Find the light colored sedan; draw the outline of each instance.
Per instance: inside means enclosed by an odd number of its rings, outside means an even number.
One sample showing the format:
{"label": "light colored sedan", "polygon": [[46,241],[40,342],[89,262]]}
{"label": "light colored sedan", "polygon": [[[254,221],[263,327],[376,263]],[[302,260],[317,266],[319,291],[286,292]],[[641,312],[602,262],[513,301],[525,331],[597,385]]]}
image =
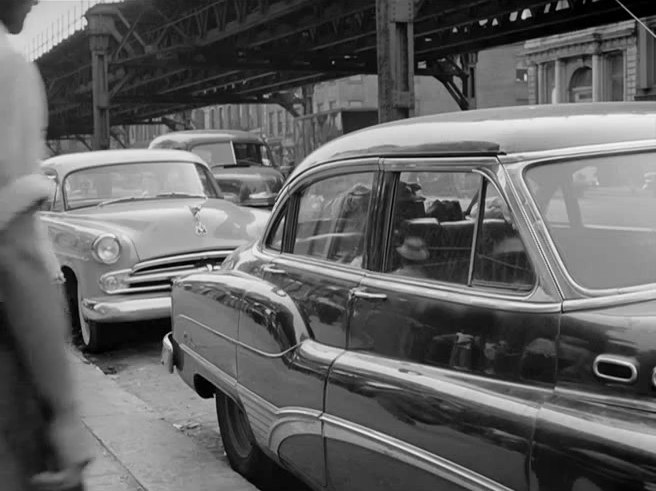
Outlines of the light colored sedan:
{"label": "light colored sedan", "polygon": [[208,167],[200,157],[186,151],[170,150],[112,150],[56,156],[43,162],[42,171],[55,182],[53,194],[41,213],[66,279],[66,292],[75,328],[83,347],[90,351],[100,351],[110,346],[118,323],[170,318],[171,306],[170,296],[171,282],[175,277],[193,272],[209,271],[218,266],[230,252],[259,236],[269,215],[267,211],[241,207],[223,198]]}

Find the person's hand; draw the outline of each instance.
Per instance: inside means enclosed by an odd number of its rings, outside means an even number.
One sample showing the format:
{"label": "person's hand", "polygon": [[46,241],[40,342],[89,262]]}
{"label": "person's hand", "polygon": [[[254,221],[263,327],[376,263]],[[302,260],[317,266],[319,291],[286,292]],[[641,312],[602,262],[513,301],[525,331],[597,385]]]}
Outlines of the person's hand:
{"label": "person's hand", "polygon": [[75,468],[63,471],[55,472],[44,472],[33,477],[31,481],[32,488],[36,491],[82,491],[84,488],[82,473],[82,469]]}
{"label": "person's hand", "polygon": [[[63,485],[74,486],[77,481],[82,482],[82,475],[83,471],[93,458],[89,444],[89,436],[79,418],[73,413],[68,413],[54,418],[49,428],[49,439],[51,443],[56,461],[58,472],[42,474],[34,478],[41,479],[44,485],[50,482],[55,483],[58,479]],[[69,489],[63,486],[62,490]]]}
{"label": "person's hand", "polygon": [[66,282],[65,277],[62,271],[60,270],[58,270],[54,277],[53,282],[56,284],[63,284]]}

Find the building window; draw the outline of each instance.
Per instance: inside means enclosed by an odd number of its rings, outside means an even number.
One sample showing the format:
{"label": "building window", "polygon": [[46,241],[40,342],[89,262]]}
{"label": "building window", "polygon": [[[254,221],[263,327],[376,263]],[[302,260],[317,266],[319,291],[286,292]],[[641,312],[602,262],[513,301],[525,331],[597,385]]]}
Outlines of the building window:
{"label": "building window", "polygon": [[591,102],[593,98],[592,79],[592,69],[589,67],[581,67],[574,72],[570,80],[569,89],[569,102]]}
{"label": "building window", "polygon": [[524,68],[517,68],[516,71],[515,81],[521,83],[527,83],[528,81],[528,69]]}
{"label": "building window", "polygon": [[209,128],[214,129],[216,126],[216,113],[215,109],[211,109],[210,113],[210,117]]}
{"label": "building window", "polygon": [[268,113],[268,134],[270,135],[274,135],[274,129],[275,113],[272,111]]}
{"label": "building window", "polygon": [[622,52],[608,54],[607,63],[609,78],[609,101],[624,101],[624,74],[625,70],[624,61],[624,56]]}
{"label": "building window", "polygon": [[293,120],[292,115],[288,112],[287,111],[286,118],[286,134],[288,134],[288,135],[292,133],[293,124]]}
{"label": "building window", "polygon": [[222,108],[219,108],[219,117],[218,126],[219,128],[223,128],[224,124],[224,108],[220,107]]}
{"label": "building window", "polygon": [[283,133],[283,119],[282,110],[278,110],[277,113],[277,135],[282,135]]}

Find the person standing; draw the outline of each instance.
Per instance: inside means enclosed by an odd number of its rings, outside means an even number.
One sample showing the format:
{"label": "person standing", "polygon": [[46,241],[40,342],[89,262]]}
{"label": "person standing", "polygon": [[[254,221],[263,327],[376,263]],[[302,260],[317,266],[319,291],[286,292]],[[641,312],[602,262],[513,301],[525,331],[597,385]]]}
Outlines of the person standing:
{"label": "person standing", "polygon": [[78,414],[71,369],[66,352],[67,334],[70,326],[61,292],[55,284],[59,269],[53,250],[35,213],[51,191],[49,179],[39,173],[39,157],[44,148],[44,133],[47,123],[47,107],[44,87],[37,68],[12,48],[8,35],[20,33],[35,0],[0,0],[0,379],[0,486],[3,491],[66,490],[83,490],[83,470],[92,458],[87,437]]}

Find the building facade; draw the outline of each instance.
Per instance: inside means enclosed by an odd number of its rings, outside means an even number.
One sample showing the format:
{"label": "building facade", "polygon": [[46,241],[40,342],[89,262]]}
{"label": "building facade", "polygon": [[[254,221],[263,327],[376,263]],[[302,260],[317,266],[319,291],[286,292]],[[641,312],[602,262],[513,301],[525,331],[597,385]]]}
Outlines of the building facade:
{"label": "building facade", "polygon": [[[529,103],[536,104],[579,102],[628,101],[647,98],[655,93],[656,79],[653,72],[656,61],[654,54],[654,38],[640,25],[632,20],[605,26],[537,39],[524,43],[524,59],[528,69],[528,85]],[[646,19],[647,24],[656,25],[655,19]]]}

